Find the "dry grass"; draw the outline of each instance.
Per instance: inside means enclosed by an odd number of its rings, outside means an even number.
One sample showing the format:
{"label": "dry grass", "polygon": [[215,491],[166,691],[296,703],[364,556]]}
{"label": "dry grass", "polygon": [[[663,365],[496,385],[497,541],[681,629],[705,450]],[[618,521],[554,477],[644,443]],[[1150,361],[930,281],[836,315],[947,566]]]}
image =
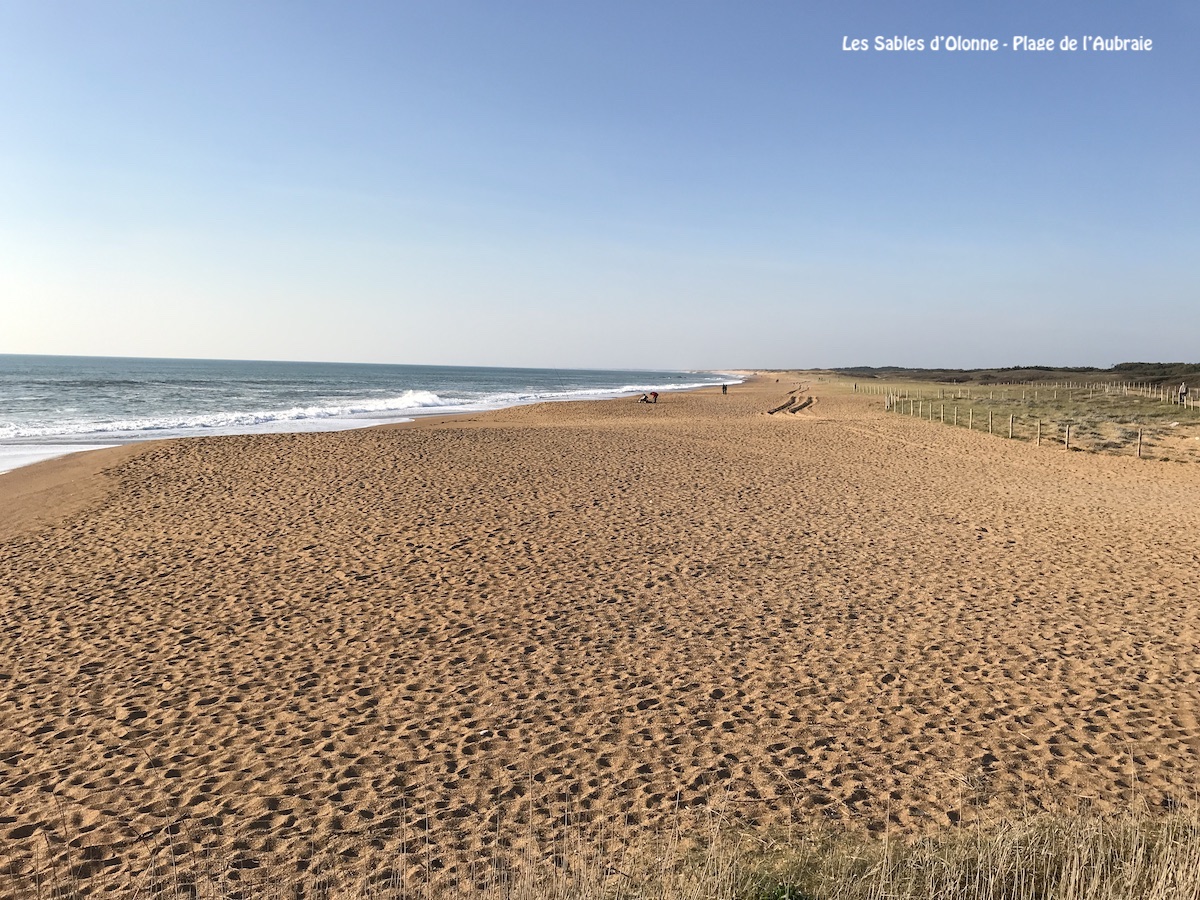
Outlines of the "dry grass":
{"label": "dry grass", "polygon": [[5,897],[52,898],[113,897],[164,900],[238,900],[242,898],[324,898],[418,900],[465,897],[494,900],[934,900],[1178,900],[1200,897],[1200,815],[1187,810],[1155,815],[1132,812],[1117,816],[1047,814],[901,840],[876,839],[827,830],[776,840],[753,833],[714,829],[700,841],[677,832],[620,845],[581,838],[528,853],[520,865],[506,870],[439,872],[423,867],[421,847],[399,859],[379,859],[368,846],[340,867],[312,869],[299,857],[255,860],[252,868],[237,854],[207,859],[181,859],[172,854],[169,835],[161,835],[152,867],[125,882],[90,876],[82,859],[44,863],[21,877],[0,875]]}
{"label": "dry grass", "polygon": [[768,878],[757,897],[845,900],[1032,900],[1135,900],[1200,897],[1200,819],[1189,813],[1174,813],[1159,817],[1132,814],[1111,818],[1088,816],[1048,816],[1002,822],[993,826],[948,831],[913,842],[846,843],[810,852]]}
{"label": "dry grass", "polygon": [[899,383],[883,385],[858,385],[863,394],[900,397],[894,408],[899,415],[913,415],[948,425],[988,432],[990,415],[992,434],[1007,439],[1012,416],[1014,440],[1034,442],[1040,432],[1042,445],[1063,447],[1066,427],[1071,426],[1071,449],[1122,455],[1136,455],[1140,433],[1143,459],[1200,462],[1200,408],[1167,402],[1143,392],[1107,387],[1057,387],[1042,385],[959,386],[924,383]]}

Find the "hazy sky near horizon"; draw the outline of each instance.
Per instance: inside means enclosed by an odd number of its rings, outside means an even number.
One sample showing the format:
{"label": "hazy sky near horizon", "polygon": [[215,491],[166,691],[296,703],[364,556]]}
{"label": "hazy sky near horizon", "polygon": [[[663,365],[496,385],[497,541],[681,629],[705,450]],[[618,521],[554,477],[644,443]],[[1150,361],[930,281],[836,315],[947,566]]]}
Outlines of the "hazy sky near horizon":
{"label": "hazy sky near horizon", "polygon": [[[1200,8],[1191,2],[919,3],[548,2],[81,2],[0,0],[0,352],[574,367],[679,367],[1104,365],[1131,360],[1200,361]],[[1052,37],[1054,52],[930,50],[936,35],[976,38]],[[1061,51],[1060,38],[1150,37],[1152,51]],[[924,51],[843,50],[845,39],[921,38]]]}

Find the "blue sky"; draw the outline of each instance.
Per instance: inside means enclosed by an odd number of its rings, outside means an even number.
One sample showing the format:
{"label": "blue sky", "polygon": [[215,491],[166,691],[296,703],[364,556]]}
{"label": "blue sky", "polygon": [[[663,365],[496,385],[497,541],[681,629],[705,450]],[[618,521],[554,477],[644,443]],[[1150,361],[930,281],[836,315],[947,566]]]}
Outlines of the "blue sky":
{"label": "blue sky", "polygon": [[[686,367],[1079,364],[1200,358],[1200,12],[1192,3],[895,3],[419,2],[405,3],[0,1],[0,352],[327,360],[482,365]],[[1151,52],[844,52],[843,37],[1012,37],[1149,36]]]}

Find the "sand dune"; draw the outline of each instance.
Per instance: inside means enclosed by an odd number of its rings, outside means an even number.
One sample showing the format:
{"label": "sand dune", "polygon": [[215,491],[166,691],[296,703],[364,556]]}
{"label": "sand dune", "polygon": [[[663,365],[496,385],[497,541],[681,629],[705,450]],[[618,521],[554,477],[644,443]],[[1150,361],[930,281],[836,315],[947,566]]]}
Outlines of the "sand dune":
{"label": "sand dune", "polygon": [[173,441],[0,475],[0,894],[11,897],[39,854],[69,854],[85,885],[146,868],[153,848],[171,844],[182,861],[205,849],[243,867],[276,857],[304,866],[350,867],[368,879],[407,845],[427,868],[514,857],[570,828],[634,829],[720,816],[751,825],[838,823],[854,829],[918,831],[972,818],[1083,800],[1102,810],[1189,800],[1200,769],[1200,468],[1039,448],[883,413],[881,400],[809,380],[807,409],[770,416],[799,381],[767,378],[730,390],[663,396],[657,405],[618,401],[525,407],[415,427]]}

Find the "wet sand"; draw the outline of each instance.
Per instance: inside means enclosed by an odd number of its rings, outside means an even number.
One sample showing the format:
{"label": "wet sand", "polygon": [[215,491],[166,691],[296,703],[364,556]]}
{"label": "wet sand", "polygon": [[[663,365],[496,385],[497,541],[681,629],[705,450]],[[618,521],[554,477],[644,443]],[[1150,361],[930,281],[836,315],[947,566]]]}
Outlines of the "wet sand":
{"label": "wet sand", "polygon": [[401,849],[420,853],[410,866],[432,872],[544,853],[563,832],[699,826],[711,820],[751,827],[830,825],[895,834],[1081,801],[1101,811],[1190,801],[1200,765],[1200,467],[1041,448],[883,413],[881,399],[806,380],[817,400],[801,413],[769,415],[801,378],[773,376],[730,389],[663,395],[656,406],[627,400],[529,406],[439,422],[339,433],[209,438],[157,443],[54,460],[0,477],[0,898],[14,896],[40,857],[69,859],[84,891],[145,870],[170,850],[182,868],[219,858],[228,871],[346,869],[366,879],[396,876]]}

